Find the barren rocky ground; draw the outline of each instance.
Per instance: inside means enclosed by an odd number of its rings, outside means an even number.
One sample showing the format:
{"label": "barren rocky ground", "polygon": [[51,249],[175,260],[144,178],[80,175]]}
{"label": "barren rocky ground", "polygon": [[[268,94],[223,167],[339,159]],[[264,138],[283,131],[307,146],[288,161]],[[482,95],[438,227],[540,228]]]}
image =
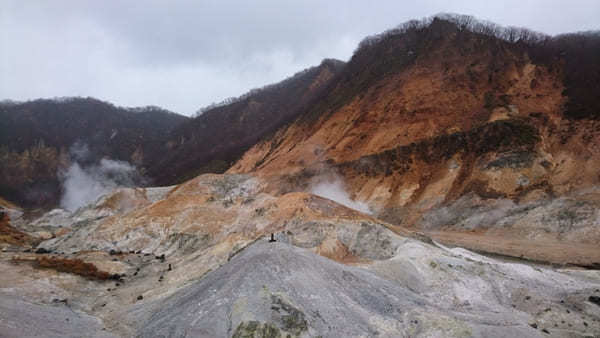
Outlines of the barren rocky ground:
{"label": "barren rocky ground", "polygon": [[[122,189],[75,213],[55,210],[32,222],[15,216],[10,225],[32,234],[48,233],[51,238],[30,249],[27,245],[4,244],[0,259],[3,272],[0,277],[0,333],[10,336],[82,336],[153,336],[311,337],[315,336],[450,337],[478,336],[561,337],[592,337],[600,333],[600,272],[571,266],[556,266],[488,257],[460,248],[452,248],[431,240],[424,234],[400,228],[312,194],[299,192],[275,196],[264,191],[268,184],[253,175],[203,175],[180,186],[168,188]],[[89,265],[74,269],[69,262],[75,260],[91,265],[108,275],[91,274]],[[45,266],[42,256],[58,264]],[[269,242],[271,232],[277,242]]]}

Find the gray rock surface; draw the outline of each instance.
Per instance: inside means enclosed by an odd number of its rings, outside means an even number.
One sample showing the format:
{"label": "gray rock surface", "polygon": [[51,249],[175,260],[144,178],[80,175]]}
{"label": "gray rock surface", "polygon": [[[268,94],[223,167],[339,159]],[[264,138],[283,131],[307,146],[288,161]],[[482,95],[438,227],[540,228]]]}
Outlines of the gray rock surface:
{"label": "gray rock surface", "polygon": [[[57,236],[39,245],[51,249],[52,253],[0,252],[0,336],[105,336],[111,334],[121,337],[391,337],[600,337],[600,306],[588,300],[600,296],[600,271],[553,267],[487,257],[459,248],[447,248],[422,235],[401,232],[383,222],[313,195],[298,192],[275,197],[262,191],[259,179],[235,175],[203,175],[174,189],[120,191],[65,218],[67,224]],[[477,200],[464,200],[428,216],[433,227],[456,224],[519,228],[525,221],[551,228],[572,220],[573,229],[590,229],[597,223],[585,221],[597,216],[594,201],[588,197],[585,204],[565,198],[530,204],[502,200],[494,207]],[[36,266],[36,258],[49,256],[83,260],[108,273],[122,275],[119,280],[90,280],[74,274]],[[555,220],[546,221],[542,218],[556,214]],[[267,242],[273,233],[276,243]],[[568,230],[563,235],[576,233]]]}
{"label": "gray rock surface", "polygon": [[586,243],[597,243],[600,237],[600,202],[593,198],[585,198],[586,191],[580,191],[565,197],[549,198],[526,202],[517,203],[509,199],[486,200],[472,194],[465,195],[452,204],[431,210],[424,215],[420,221],[420,225],[425,229],[433,229],[448,228],[461,230],[486,229],[508,229],[528,235],[546,234],[561,240]]}
{"label": "gray rock surface", "polygon": [[16,296],[11,296],[3,294],[0,300],[0,337],[116,337],[110,333],[103,330],[103,324],[99,319],[84,313],[74,311],[65,304],[60,302],[54,306],[37,304],[27,301]]}
{"label": "gray rock surface", "polygon": [[398,282],[383,278],[363,268],[343,265],[314,254],[307,250],[280,243],[271,243],[261,240],[246,249],[227,264],[198,281],[166,298],[142,305],[136,305],[130,315],[140,322],[139,336],[199,337],[256,336],[267,333],[277,336],[368,337],[439,337],[490,336],[537,337],[543,334],[528,324],[529,316],[524,313],[508,310],[503,313],[480,313],[479,308],[472,311],[459,311],[449,309],[437,299],[425,297]]}

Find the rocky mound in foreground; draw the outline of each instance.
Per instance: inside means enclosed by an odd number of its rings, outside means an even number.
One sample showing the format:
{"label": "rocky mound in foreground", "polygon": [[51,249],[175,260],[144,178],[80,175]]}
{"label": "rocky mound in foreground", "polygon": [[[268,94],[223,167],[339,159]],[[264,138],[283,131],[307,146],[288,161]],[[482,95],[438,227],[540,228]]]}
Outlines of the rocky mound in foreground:
{"label": "rocky mound in foreground", "polygon": [[[513,336],[526,337],[544,335],[534,325],[552,330],[556,335],[569,335],[569,329],[552,328],[567,317],[566,308],[560,304],[561,298],[569,294],[573,302],[581,302],[587,293],[593,293],[594,283],[584,283],[574,288],[563,289],[562,283],[578,284],[575,278],[545,270],[537,271],[529,267],[488,261],[480,257],[455,255],[420,243],[406,241],[392,259],[359,267],[346,266],[318,256],[309,251],[285,244],[261,241],[246,249],[225,266],[167,298],[136,306],[133,311],[135,318],[145,318],[139,335],[149,337],[159,335],[169,336],[258,337],[312,336],[337,337],[375,336],[388,337],[409,336],[480,337]],[[595,307],[582,302],[581,306],[593,313]],[[509,274],[518,278],[518,282],[506,278]],[[594,317],[585,315],[586,320],[593,322]],[[539,308],[542,315],[532,315]],[[472,257],[478,260],[466,260]]]}
{"label": "rocky mound in foreground", "polygon": [[[268,337],[410,336],[415,337],[513,336],[532,337],[547,336],[574,337],[600,335],[600,271],[510,262],[481,256],[463,249],[443,247],[415,232],[401,229],[323,198],[305,193],[293,193],[277,196],[268,193],[268,183],[252,175],[204,175],[176,187],[120,190],[73,214],[53,211],[35,222],[18,219],[12,220],[14,227],[32,234],[44,230],[54,237],[31,249],[6,243],[0,257],[0,308],[0,333],[20,332],[38,334],[43,318],[62,318],[69,325],[48,327],[47,336],[76,335],[82,324],[90,326],[89,335],[141,336]],[[268,242],[272,233],[277,242]]]}

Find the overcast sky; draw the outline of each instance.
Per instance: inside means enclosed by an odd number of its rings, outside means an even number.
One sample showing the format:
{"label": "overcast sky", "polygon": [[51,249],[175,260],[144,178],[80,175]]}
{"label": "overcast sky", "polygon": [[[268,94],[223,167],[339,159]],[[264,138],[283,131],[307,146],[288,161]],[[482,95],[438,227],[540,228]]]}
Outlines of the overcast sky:
{"label": "overcast sky", "polygon": [[305,0],[301,1],[271,0],[210,1],[134,0],[76,0],[68,1],[0,0],[0,99],[24,100],[42,97],[91,96],[123,106],[157,105],[188,116],[200,108],[231,96],[237,96],[252,88],[279,81],[305,68],[319,64],[323,58],[349,59],[358,42],[368,35],[378,33],[410,19],[421,18],[441,12],[468,14],[504,25],[522,26],[550,34],[596,29],[600,29],[600,0],[432,1]]}

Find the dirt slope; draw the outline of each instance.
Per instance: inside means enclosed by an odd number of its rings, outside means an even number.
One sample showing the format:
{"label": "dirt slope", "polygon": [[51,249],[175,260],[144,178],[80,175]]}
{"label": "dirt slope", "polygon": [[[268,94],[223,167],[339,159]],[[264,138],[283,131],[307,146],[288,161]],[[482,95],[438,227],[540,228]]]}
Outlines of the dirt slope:
{"label": "dirt slope", "polygon": [[[367,203],[375,215],[393,224],[429,231],[448,230],[461,231],[475,229],[485,233],[491,229],[498,235],[572,243],[594,243],[600,240],[600,227],[598,215],[600,154],[600,123],[593,114],[575,120],[571,109],[580,98],[576,95],[568,96],[574,91],[573,76],[564,75],[573,68],[571,59],[563,59],[535,44],[511,41],[461,28],[455,21],[442,18],[420,26],[382,35],[358,49],[325,97],[292,124],[250,149],[228,172],[233,173],[254,173],[272,182],[272,192],[309,191],[316,182],[341,177],[353,199]],[[586,60],[581,67],[593,68],[596,61]],[[598,52],[590,46],[589,53]],[[511,253],[520,257],[518,250]]]}
{"label": "dirt slope", "polygon": [[[561,336],[593,335],[600,332],[598,306],[592,302],[600,287],[599,272],[504,262],[478,255],[463,249],[452,249],[437,245],[418,233],[396,227],[323,198],[302,192],[274,195],[267,192],[269,182],[251,175],[202,175],[177,187],[121,190],[74,214],[51,212],[36,223],[57,236],[40,244],[41,253],[13,251],[0,252],[0,309],[0,333],[41,333],[39,318],[68,318],[71,323],[65,326],[48,325],[47,336],[76,335],[82,325],[90,325],[94,335],[137,336],[175,335],[208,337],[221,336],[239,337],[266,334],[296,337],[321,336],[325,337],[379,335],[385,337],[407,336],[424,337],[502,336],[508,332],[522,337]],[[67,259],[93,264],[99,271],[119,276],[105,281],[83,277],[63,269],[48,269],[27,262],[45,258],[56,261]],[[269,243],[270,233],[275,235],[276,243]]]}

